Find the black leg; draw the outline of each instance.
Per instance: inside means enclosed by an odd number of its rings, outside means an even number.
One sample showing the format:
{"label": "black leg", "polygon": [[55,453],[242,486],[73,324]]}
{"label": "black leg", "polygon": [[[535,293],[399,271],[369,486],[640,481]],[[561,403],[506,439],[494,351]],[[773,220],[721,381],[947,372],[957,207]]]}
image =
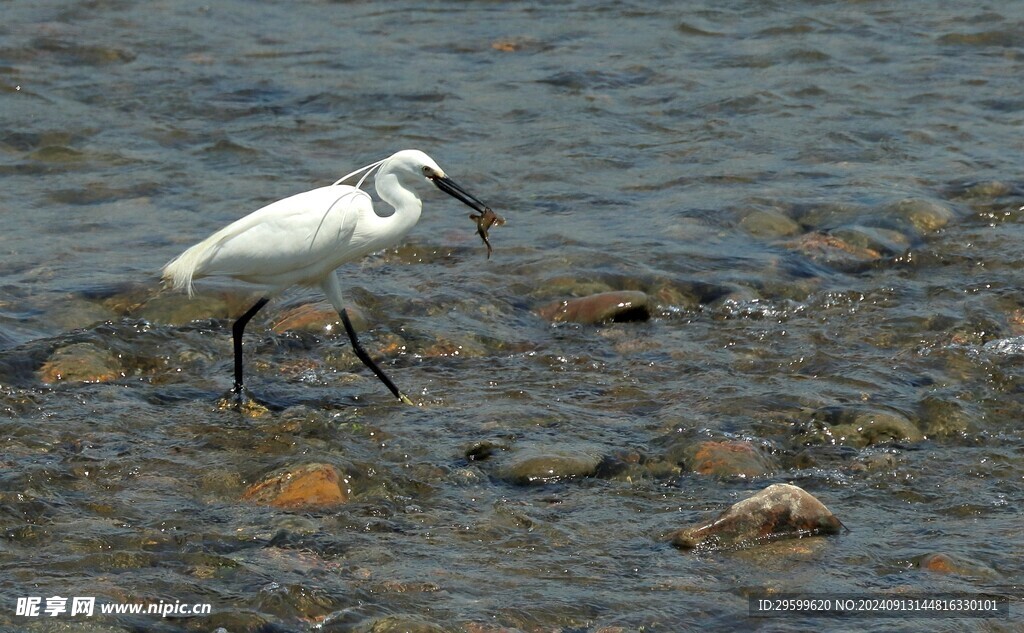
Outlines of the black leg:
{"label": "black leg", "polygon": [[344,308],[339,311],[342,322],[348,334],[354,350],[357,356],[384,384],[393,394],[397,398],[403,402],[412,405],[412,401],[405,395],[401,393],[394,383],[390,379],[369,356],[359,343],[356,333]]}
{"label": "black leg", "polygon": [[233,391],[236,395],[241,395],[243,388],[243,372],[242,339],[245,327],[255,314],[269,302],[269,298],[263,297],[243,315],[235,321],[232,327],[232,332],[234,348],[234,373],[235,379]]}

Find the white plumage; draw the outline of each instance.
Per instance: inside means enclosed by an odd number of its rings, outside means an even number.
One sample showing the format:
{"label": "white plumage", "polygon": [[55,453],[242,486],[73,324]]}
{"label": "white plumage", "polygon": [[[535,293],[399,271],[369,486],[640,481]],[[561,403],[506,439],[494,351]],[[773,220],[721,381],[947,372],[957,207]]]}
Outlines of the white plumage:
{"label": "white plumage", "polygon": [[[264,297],[234,324],[235,360],[235,395],[242,397],[241,335],[248,321],[274,295],[292,285],[320,286],[339,313],[359,357],[401,400],[409,402],[361,348],[347,316],[335,270],[343,264],[398,243],[413,228],[420,216],[423,202],[410,188],[425,182],[433,182],[437,187],[482,213],[488,209],[484,204],[453,182],[431,158],[420,150],[403,150],[387,158],[352,172],[332,185],[311,190],[276,201],[226,226],[184,252],[164,267],[162,277],[167,285],[193,294],[193,281],[208,276],[226,276],[265,287]],[[359,187],[375,171],[375,189],[383,201],[394,207],[394,214],[382,217],[375,212],[371,197]],[[355,186],[340,184],[360,173],[362,177]]]}

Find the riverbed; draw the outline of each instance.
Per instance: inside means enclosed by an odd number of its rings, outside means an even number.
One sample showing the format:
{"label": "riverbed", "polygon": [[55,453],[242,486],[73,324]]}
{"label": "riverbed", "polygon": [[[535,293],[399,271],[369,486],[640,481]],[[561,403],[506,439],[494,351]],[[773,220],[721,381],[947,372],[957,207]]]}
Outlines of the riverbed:
{"label": "riverbed", "polygon": [[[0,427],[0,624],[10,631],[538,631],[828,630],[835,619],[749,616],[748,597],[759,594],[1004,596],[1019,610],[1024,406],[1024,186],[1020,179],[1024,8],[1006,1],[977,7],[953,2],[602,2],[72,2],[6,3],[0,37]],[[359,363],[317,289],[293,288],[274,300],[246,330],[247,386],[270,407],[247,415],[218,404],[231,385],[231,322],[260,296],[259,289],[222,280],[200,280],[195,299],[161,288],[158,271],[172,258],[220,227],[274,200],[321,185],[403,148],[419,148],[508,221],[490,231],[490,259],[465,206],[425,185],[423,216],[406,241],[337,272],[367,350],[416,404],[402,405]],[[664,536],[709,518],[770,484],[796,483],[827,505],[847,531],[730,549],[679,551]],[[245,491],[274,472],[306,464],[327,464],[340,478],[344,503],[297,509],[253,503]],[[97,604],[210,604],[208,615],[17,615],[18,598],[95,597]],[[644,293],[646,309],[621,322],[555,321],[544,308],[575,299],[622,291]],[[922,619],[844,618],[846,630],[1017,630],[1013,619]],[[700,461],[723,447],[729,460]]]}

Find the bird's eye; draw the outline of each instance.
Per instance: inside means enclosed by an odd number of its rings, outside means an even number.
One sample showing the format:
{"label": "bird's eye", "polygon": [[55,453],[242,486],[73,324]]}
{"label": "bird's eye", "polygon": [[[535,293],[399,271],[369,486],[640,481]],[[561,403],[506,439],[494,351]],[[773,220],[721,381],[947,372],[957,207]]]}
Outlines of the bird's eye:
{"label": "bird's eye", "polygon": [[434,170],[429,166],[423,166],[422,169],[424,176],[428,178],[432,178],[436,176]]}

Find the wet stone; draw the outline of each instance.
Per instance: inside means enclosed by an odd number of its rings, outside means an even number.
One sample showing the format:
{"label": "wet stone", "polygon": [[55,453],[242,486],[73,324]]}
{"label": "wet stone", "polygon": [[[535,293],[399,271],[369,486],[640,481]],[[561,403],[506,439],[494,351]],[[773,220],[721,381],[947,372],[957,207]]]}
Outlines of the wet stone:
{"label": "wet stone", "polygon": [[308,303],[287,308],[274,318],[270,328],[275,332],[280,333],[291,330],[299,330],[313,332],[338,329],[343,329],[337,312],[330,305],[323,303]]}
{"label": "wet stone", "polygon": [[1014,187],[1008,183],[1000,181],[984,181],[980,182],[972,183],[960,190],[958,197],[983,200],[993,200],[1014,193]]}
{"label": "wet stone", "polygon": [[[709,310],[725,318],[751,318],[761,309],[755,306],[760,301],[761,296],[755,289],[740,285],[733,285],[725,289],[723,293],[707,304]],[[753,306],[753,312],[747,310]]]}
{"label": "wet stone", "polygon": [[332,465],[313,463],[278,470],[248,488],[242,496],[243,500],[285,509],[294,509],[338,505],[347,502],[348,494],[343,488],[338,472]]}
{"label": "wet stone", "polygon": [[868,210],[863,206],[844,203],[827,203],[813,206],[802,210],[797,213],[797,221],[803,225],[818,230],[823,230],[844,224],[855,222],[868,214]]}
{"label": "wet stone", "polygon": [[832,443],[858,447],[862,447],[890,442],[918,442],[924,440],[924,435],[912,421],[900,413],[893,411],[879,409],[843,408],[830,407],[815,412],[814,419],[825,424],[809,434],[809,443]]}
{"label": "wet stone", "polygon": [[696,310],[700,308],[701,301],[700,296],[684,288],[671,284],[663,284],[654,288],[651,292],[654,298],[661,306],[666,307],[670,310]]}
{"label": "wet stone", "polygon": [[797,222],[785,215],[776,211],[760,210],[755,210],[745,216],[740,222],[740,227],[755,237],[767,239],[795,236],[801,232],[801,227]]}
{"label": "wet stone", "polygon": [[90,343],[77,343],[56,349],[36,374],[41,382],[51,384],[63,381],[94,382],[106,382],[118,379],[122,376],[120,361],[115,354]]}
{"label": "wet stone", "polygon": [[842,524],[819,500],[799,487],[789,484],[775,484],[732,506],[713,520],[673,532],[669,537],[673,545],[682,549],[694,549],[711,550],[747,547],[774,540],[839,533]]}
{"label": "wet stone", "polygon": [[933,552],[920,557],[915,560],[915,565],[921,569],[935,573],[987,578],[993,578],[998,576],[998,572],[988,566],[961,555],[942,552]]}
{"label": "wet stone", "polygon": [[552,453],[515,458],[510,464],[500,469],[500,477],[509,482],[522,485],[540,484],[578,478],[594,476],[601,460],[598,456],[585,454],[564,454]]}
{"label": "wet stone", "polygon": [[464,453],[465,458],[469,461],[482,461],[490,458],[500,451],[506,451],[510,449],[510,445],[506,442],[499,440],[480,440],[473,443],[465,448]]}
{"label": "wet stone", "polygon": [[[273,318],[271,328],[274,332],[281,333],[287,331],[330,332],[344,332],[344,328],[338,313],[329,302],[316,302],[302,304],[285,308]],[[345,307],[354,328],[358,331],[365,331],[368,327],[368,320],[361,309],[352,305]]]}
{"label": "wet stone", "polygon": [[613,287],[605,281],[580,279],[573,276],[558,276],[545,279],[542,284],[536,287],[530,295],[536,298],[549,298],[568,295],[579,297],[615,291]]}
{"label": "wet stone", "polygon": [[438,337],[430,344],[417,351],[424,358],[439,358],[450,357],[473,358],[484,357],[487,353],[487,349],[481,342],[465,337],[460,340],[452,340],[446,337]]}
{"label": "wet stone", "polygon": [[845,272],[856,272],[864,269],[873,262],[879,260],[882,256],[880,252],[876,250],[859,246],[834,235],[819,233],[808,233],[788,242],[789,248],[800,253],[816,263]]}
{"label": "wet stone", "polygon": [[850,466],[851,472],[864,472],[894,470],[898,467],[900,462],[897,455],[890,452],[877,452],[875,453],[868,453],[858,456]]}
{"label": "wet stone", "polygon": [[910,248],[911,242],[910,238],[898,231],[884,228],[854,225],[837,228],[829,231],[830,235],[856,247],[890,256],[904,253]]}
{"label": "wet stone", "polygon": [[678,477],[681,472],[680,467],[674,460],[648,456],[635,450],[624,449],[604,456],[599,463],[595,476],[599,478],[627,482],[632,482],[650,478],[657,479],[665,479]]}
{"label": "wet stone", "polygon": [[318,617],[330,613],[335,605],[331,598],[322,590],[306,585],[270,582],[259,590],[256,597],[258,608],[260,612],[272,614],[284,618],[300,618],[308,620],[314,620]]}
{"label": "wet stone", "polygon": [[113,319],[116,315],[102,305],[77,296],[69,296],[61,299],[60,308],[49,311],[55,325],[66,331],[78,329],[84,329],[99,323]]}
{"label": "wet stone", "polygon": [[1017,308],[1012,310],[1007,314],[1006,319],[1010,334],[1017,337],[1024,335],[1024,308]]}
{"label": "wet stone", "polygon": [[416,616],[401,614],[396,614],[375,619],[357,626],[354,630],[358,633],[445,633],[445,628]]}
{"label": "wet stone", "polygon": [[777,470],[778,466],[770,456],[764,454],[760,448],[751,442],[745,441],[705,441],[688,445],[681,450],[682,463],[685,469],[701,474],[723,477],[752,477],[766,475]]}
{"label": "wet stone", "polygon": [[943,437],[958,436],[972,431],[975,426],[970,416],[961,403],[954,399],[943,399],[932,395],[924,397],[918,406],[921,429],[929,437]]}
{"label": "wet stone", "polygon": [[172,325],[184,325],[194,321],[215,318],[233,318],[237,317],[230,302],[225,297],[213,295],[197,295],[191,298],[177,293],[161,293],[147,300],[132,316],[143,319],[152,323]]}
{"label": "wet stone", "polygon": [[929,233],[945,227],[956,219],[956,214],[948,207],[936,201],[916,198],[908,198],[900,201],[886,208],[885,212],[886,216],[904,221],[920,233]]}
{"label": "wet stone", "polygon": [[586,324],[595,324],[607,322],[619,322],[642,321],[650,318],[650,299],[645,293],[638,291],[612,291],[575,299],[560,301],[539,308],[538,313],[541,317],[553,322],[570,322]]}

